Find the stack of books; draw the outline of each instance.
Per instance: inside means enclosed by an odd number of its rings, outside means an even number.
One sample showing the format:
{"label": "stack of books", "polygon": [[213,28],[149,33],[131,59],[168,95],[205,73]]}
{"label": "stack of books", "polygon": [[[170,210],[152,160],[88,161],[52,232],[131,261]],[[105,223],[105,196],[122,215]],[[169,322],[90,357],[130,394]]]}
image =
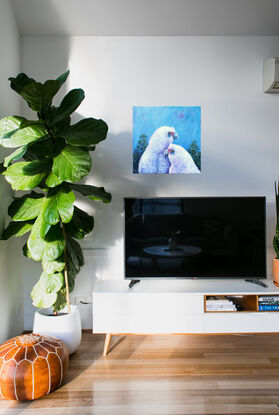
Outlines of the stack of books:
{"label": "stack of books", "polygon": [[206,302],[206,311],[224,312],[233,311],[237,311],[236,305],[230,300],[225,296],[217,295],[219,296],[213,296],[207,297]]}
{"label": "stack of books", "polygon": [[275,295],[273,296],[259,296],[258,300],[259,304],[259,311],[267,311],[265,310],[272,311],[272,310],[274,311],[278,310],[279,312],[279,295]]}

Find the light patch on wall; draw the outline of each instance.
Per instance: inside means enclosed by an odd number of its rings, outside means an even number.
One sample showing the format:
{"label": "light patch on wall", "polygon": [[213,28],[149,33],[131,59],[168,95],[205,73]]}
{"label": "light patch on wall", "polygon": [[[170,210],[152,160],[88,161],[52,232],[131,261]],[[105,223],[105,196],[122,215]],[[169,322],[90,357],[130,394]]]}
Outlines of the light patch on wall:
{"label": "light patch on wall", "polygon": [[135,106],[133,109],[133,173],[146,174],[165,174],[188,173],[201,173],[201,106]]}

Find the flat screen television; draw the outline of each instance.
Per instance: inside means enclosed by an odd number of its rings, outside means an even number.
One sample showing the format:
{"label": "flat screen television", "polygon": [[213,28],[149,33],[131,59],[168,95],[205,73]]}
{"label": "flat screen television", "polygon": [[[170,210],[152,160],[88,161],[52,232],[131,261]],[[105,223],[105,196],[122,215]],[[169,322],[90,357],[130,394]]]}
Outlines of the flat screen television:
{"label": "flat screen television", "polygon": [[124,198],[125,229],[124,234],[125,278],[131,280],[153,278],[244,278],[261,279],[266,278],[266,202],[264,197],[175,197],[163,198]]}

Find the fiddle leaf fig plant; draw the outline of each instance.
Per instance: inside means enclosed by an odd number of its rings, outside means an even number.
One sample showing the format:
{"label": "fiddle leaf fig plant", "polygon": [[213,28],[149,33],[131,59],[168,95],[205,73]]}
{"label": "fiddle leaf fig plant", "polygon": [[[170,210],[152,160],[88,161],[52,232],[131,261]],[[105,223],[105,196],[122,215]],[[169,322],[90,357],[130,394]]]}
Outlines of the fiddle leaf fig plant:
{"label": "fiddle leaf fig plant", "polygon": [[57,108],[52,103],[54,97],[68,78],[69,70],[54,80],[48,80],[42,84],[22,73],[9,79],[11,88],[18,93],[37,114],[37,120],[29,120],[20,116],[9,116],[0,120],[0,145],[13,151],[6,157],[0,167],[0,172],[15,191],[24,191],[23,195],[14,198],[8,209],[11,220],[0,239],[6,240],[14,236],[19,237],[28,233],[28,238],[23,248],[24,255],[42,263],[42,273],[31,292],[34,306],[46,308],[53,307],[54,313],[68,305],[68,313],[70,310],[69,293],[73,292],[76,276],[84,264],[83,252],[78,241],[92,231],[94,226],[94,218],[75,205],[76,195],[80,194],[94,201],[111,202],[111,196],[104,188],[77,183],[89,174],[92,165],[90,152],[94,151],[97,144],[106,138],[108,129],[107,124],[101,119],[88,118],[71,125],[71,116],[85,98],[83,89],[74,89],[67,93]]}

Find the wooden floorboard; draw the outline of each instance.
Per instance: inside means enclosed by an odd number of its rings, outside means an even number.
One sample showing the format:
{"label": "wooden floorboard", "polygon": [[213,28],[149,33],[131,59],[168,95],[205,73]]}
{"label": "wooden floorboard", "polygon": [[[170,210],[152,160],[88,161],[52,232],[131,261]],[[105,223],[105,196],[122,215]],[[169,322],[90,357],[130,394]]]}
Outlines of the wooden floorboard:
{"label": "wooden floorboard", "polygon": [[79,349],[70,359],[69,369],[62,387],[50,395],[33,402],[0,401],[0,414],[11,415],[45,414],[56,415],[172,415],[255,414],[260,415],[279,414],[279,334],[235,335],[214,336],[198,335],[184,336],[113,336],[108,357],[102,357],[104,336],[84,332],[82,343]]}

